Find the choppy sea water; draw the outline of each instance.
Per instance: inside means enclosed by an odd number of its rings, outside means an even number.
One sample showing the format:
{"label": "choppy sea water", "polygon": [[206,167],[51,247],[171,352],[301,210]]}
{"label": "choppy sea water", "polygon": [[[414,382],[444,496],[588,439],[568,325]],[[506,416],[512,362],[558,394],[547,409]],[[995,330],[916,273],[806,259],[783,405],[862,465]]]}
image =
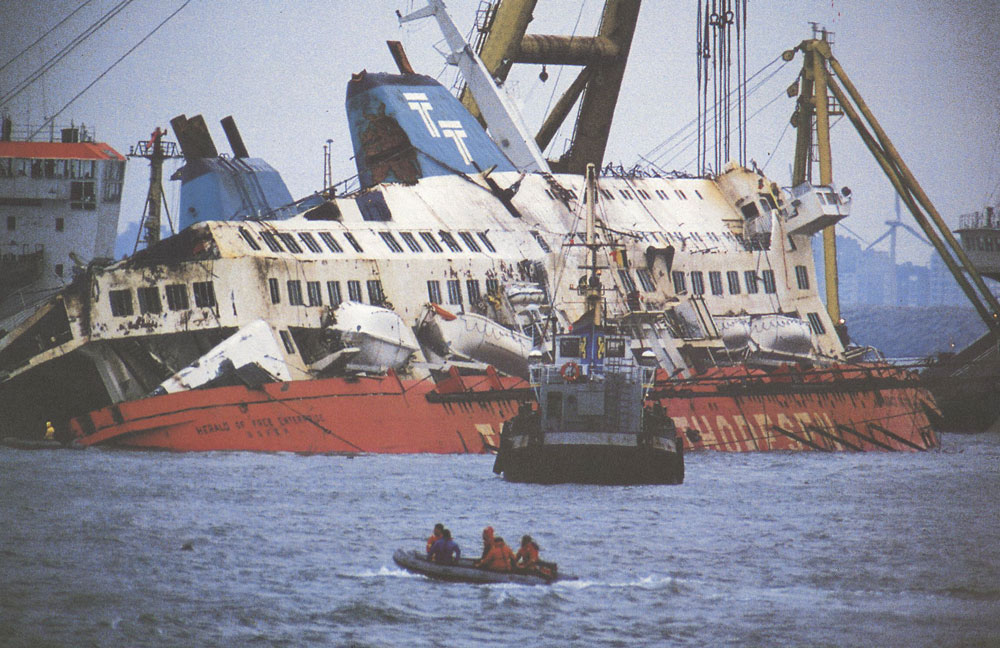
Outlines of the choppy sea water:
{"label": "choppy sea water", "polygon": [[[491,473],[492,458],[483,456],[378,456],[346,457],[235,453],[183,454],[103,451],[28,451],[0,448],[0,646],[19,646],[985,646],[1000,646],[1000,434],[944,436],[942,451],[913,454],[865,453],[688,454],[686,484],[654,487],[541,486],[506,483]],[[391,563],[397,547],[419,547],[438,520],[450,527],[466,554],[477,554],[481,527],[491,523],[510,543],[530,532],[542,546],[542,555],[582,580],[546,586],[445,584],[408,574]]]}

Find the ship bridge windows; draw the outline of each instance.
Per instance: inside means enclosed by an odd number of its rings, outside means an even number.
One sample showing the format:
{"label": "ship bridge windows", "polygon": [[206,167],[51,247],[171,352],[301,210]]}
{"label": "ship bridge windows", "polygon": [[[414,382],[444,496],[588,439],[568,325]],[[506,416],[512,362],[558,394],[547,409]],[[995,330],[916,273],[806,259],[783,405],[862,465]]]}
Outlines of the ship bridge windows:
{"label": "ship bridge windows", "polygon": [[482,242],[488,251],[495,253],[496,252],[496,248],[488,237],[486,232],[478,232],[477,234],[479,238]]}
{"label": "ship bridge windows", "polygon": [[762,270],[762,281],[764,285],[764,291],[771,294],[776,293],[776,284],[773,270]]}
{"label": "ship bridge windows", "polygon": [[441,239],[447,246],[452,252],[460,252],[463,250],[450,233],[442,230],[438,233]]}
{"label": "ship bridge windows", "polygon": [[319,281],[307,281],[306,284],[308,306],[323,306],[321,287]]}
{"label": "ship bridge windows", "polygon": [[207,282],[196,282],[192,284],[196,307],[208,308],[212,308],[216,306],[216,299],[213,282],[209,281]]}
{"label": "ship bridge windows", "polygon": [[[103,181],[104,201],[115,203],[120,202],[124,179],[124,173],[125,163],[121,161],[113,160],[104,161],[104,176]],[[65,169],[65,161],[59,159],[58,163],[62,168],[57,166],[56,173],[56,177],[64,177],[66,172]]]}
{"label": "ship bridge windows", "polygon": [[536,230],[531,230],[530,232],[542,250],[546,253],[551,253],[551,249],[540,233]]}
{"label": "ship bridge windows", "polygon": [[70,191],[71,209],[79,209],[92,210],[96,209],[95,183],[91,181],[75,181],[71,183]]}
{"label": "ship bridge windows", "polygon": [[802,265],[795,266],[795,270],[798,288],[804,290],[808,290],[810,286],[807,267]]}
{"label": "ship bridge windows", "polygon": [[284,249],[273,232],[267,231],[262,231],[260,234],[261,238],[272,252],[284,252]]}
{"label": "ship bridge windows", "polygon": [[693,271],[690,273],[691,279],[692,293],[696,295],[704,295],[704,284],[703,273],[700,271]]}
{"label": "ship bridge windows", "polygon": [[287,280],[287,284],[288,300],[290,305],[304,305],[301,283],[299,280]]}
{"label": "ship bridge windows", "polygon": [[411,251],[418,253],[423,252],[423,250],[419,243],[416,240],[412,233],[408,232],[400,232],[400,235],[404,242]]}
{"label": "ship bridge windows", "polygon": [[334,253],[342,253],[343,249],[334,237],[332,233],[324,231],[319,232],[319,237],[330,251]]}
{"label": "ship bridge windows", "polygon": [[710,271],[709,276],[710,286],[712,295],[720,296],[723,295],[723,285],[720,271]]}
{"label": "ship bridge windows", "polygon": [[109,291],[109,297],[112,315],[119,317],[131,316],[134,312],[133,307],[132,295],[130,290],[126,289],[124,290],[115,290]]}
{"label": "ship bridge windows", "polygon": [[167,284],[165,288],[168,309],[174,311],[185,310],[189,308],[189,302],[187,284]]}
{"label": "ship bridge windows", "polygon": [[348,297],[349,301],[361,303],[363,300],[360,280],[347,280],[348,292]]}
{"label": "ship bridge windows", "polygon": [[559,358],[578,358],[583,357],[583,352],[586,339],[576,336],[564,336],[559,338]]}
{"label": "ship bridge windows", "polygon": [[471,233],[467,231],[459,231],[458,233],[461,238],[465,243],[468,249],[473,252],[481,252],[481,249],[479,245],[473,237]]}
{"label": "ship bridge windows", "polygon": [[154,286],[150,287],[141,287],[137,289],[137,297],[140,313],[145,314],[149,313],[154,314],[158,314],[162,312],[162,305],[158,287]]}
{"label": "ship bridge windows", "polygon": [[740,279],[738,271],[727,271],[727,281],[730,295],[740,295]]}
{"label": "ship bridge windows", "polygon": [[95,175],[95,160],[83,160],[73,159],[68,161],[69,177],[72,179],[92,179]]}
{"label": "ship bridge windows", "polygon": [[462,294],[459,280],[447,280],[448,304],[462,306]]}
{"label": "ship bridge windows", "polygon": [[747,294],[757,294],[759,291],[759,278],[754,270],[746,270],[744,273],[744,277]]}
{"label": "ship bridge windows", "polygon": [[281,240],[289,251],[293,253],[302,253],[302,248],[298,244],[292,234],[283,232],[279,232],[277,235]]}
{"label": "ship bridge windows", "polygon": [[656,290],[656,286],[651,272],[647,269],[643,268],[638,268],[636,273],[643,290],[647,292],[652,292]]}
{"label": "ship bridge windows", "polygon": [[826,332],[825,328],[818,314],[819,313],[811,312],[806,314],[811,329],[814,334],[819,335],[825,334]]}
{"label": "ship bridge windows", "polygon": [[381,281],[377,279],[367,280],[367,290],[369,298],[369,302],[374,305],[383,305],[387,302]]}
{"label": "ship bridge windows", "polygon": [[364,251],[352,233],[348,232],[344,232],[344,237],[353,248],[356,252],[363,253]]}
{"label": "ship bridge windows", "polygon": [[439,245],[432,232],[418,232],[430,250],[433,252],[439,253],[443,251],[443,248]]}
{"label": "ship bridge windows", "polygon": [[686,293],[686,277],[683,271],[672,271],[672,277],[675,294],[681,294]]}
{"label": "ship bridge windows", "polygon": [[439,281],[435,280],[427,280],[428,297],[430,302],[436,304],[441,304],[441,290]]}
{"label": "ship bridge windows", "polygon": [[329,301],[331,307],[336,308],[342,301],[342,296],[340,282],[335,280],[331,280],[326,282]]}
{"label": "ship bridge windows", "polygon": [[260,250],[261,248],[254,239],[250,231],[243,227],[239,227],[238,231],[240,235],[245,241],[252,250]]}
{"label": "ship bridge windows", "polygon": [[402,253],[403,249],[391,232],[383,231],[378,233],[382,239],[393,254],[394,253]]}
{"label": "ship bridge windows", "polygon": [[321,253],[322,249],[316,242],[311,233],[305,232],[300,232],[298,235],[303,244],[312,252],[317,253]]}

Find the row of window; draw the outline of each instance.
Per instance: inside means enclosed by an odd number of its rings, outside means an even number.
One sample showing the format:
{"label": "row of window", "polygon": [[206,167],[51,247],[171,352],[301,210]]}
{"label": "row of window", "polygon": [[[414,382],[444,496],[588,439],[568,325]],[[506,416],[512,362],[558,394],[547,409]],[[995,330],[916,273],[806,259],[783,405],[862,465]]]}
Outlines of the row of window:
{"label": "row of window", "polygon": [[996,235],[991,233],[973,232],[963,232],[961,235],[963,245],[966,249],[991,252],[994,251],[1000,251],[1000,235]]}
{"label": "row of window", "polygon": [[[427,250],[434,253],[443,253],[445,247],[456,253],[466,250],[477,253],[485,251],[496,253],[496,247],[485,232],[458,231],[458,236],[464,244],[465,249],[451,233],[443,230],[437,233],[440,243],[433,233],[428,231],[412,232],[398,232],[382,231],[377,233],[392,253],[402,253],[406,251],[398,239],[412,252],[421,253]],[[273,252],[303,253],[305,249],[314,253],[320,253],[324,251],[311,232],[288,233],[266,230],[259,233],[260,240]],[[342,253],[344,249],[334,232],[322,231],[317,233],[319,239],[329,252]],[[238,227],[239,234],[253,251],[262,248],[253,233],[245,227]],[[342,236],[356,252],[363,253],[364,249],[353,234],[349,232],[340,232]],[[539,232],[531,231],[532,235],[543,251],[547,253],[551,250]]]}
{"label": "row of window", "polygon": [[[464,302],[460,279],[446,280],[447,304],[461,306]],[[479,279],[466,279],[466,290],[470,305],[477,302],[483,298]],[[443,303],[440,282],[436,280],[427,280],[427,287],[428,298],[430,302],[439,304]],[[486,294],[498,294],[500,289],[499,279],[488,278],[485,282]]]}
{"label": "row of window", "polygon": [[[757,294],[762,283],[764,292],[770,294],[776,293],[776,284],[773,270],[768,269],[761,271],[759,276],[754,270],[743,271],[743,278],[746,294]],[[720,296],[724,294],[724,286],[721,271],[709,271],[709,286],[712,295]],[[740,271],[726,271],[726,285],[731,296],[741,294]],[[702,271],[690,271],[692,293],[698,295],[705,294],[704,278]],[[798,288],[805,290],[810,287],[807,267],[800,265],[795,267]],[[681,271],[673,271],[672,276],[675,293],[681,293],[686,292],[686,274]]]}
{"label": "row of window", "polygon": [[[213,282],[194,282],[189,293],[187,284],[169,284],[165,286],[165,292],[167,307],[170,311],[178,311],[190,308],[189,295],[193,294],[196,307],[205,308],[211,308],[216,306],[216,300]],[[157,314],[163,312],[163,308],[159,288],[154,286],[136,288],[135,292],[140,314]],[[122,317],[134,315],[133,293],[131,289],[109,290],[109,297],[112,315]]]}
{"label": "row of window", "polygon": [[[286,285],[286,297],[289,304],[303,306],[324,306],[324,300],[321,281],[305,281],[305,294],[302,289],[302,282],[298,280],[287,280]],[[341,282],[336,280],[326,281],[326,303],[334,308],[344,301]],[[381,281],[377,279],[367,281],[367,287],[368,302],[375,305],[383,305],[387,302]],[[364,302],[361,280],[347,280],[347,300],[357,302]],[[268,283],[271,302],[277,304],[281,303],[281,293],[279,280],[275,278],[269,278]]]}
{"label": "row of window", "polygon": [[[0,158],[0,177],[24,177],[56,179],[87,179],[96,177],[96,160],[68,159],[35,159],[13,158]],[[124,169],[124,162],[108,162],[108,164],[119,164]]]}

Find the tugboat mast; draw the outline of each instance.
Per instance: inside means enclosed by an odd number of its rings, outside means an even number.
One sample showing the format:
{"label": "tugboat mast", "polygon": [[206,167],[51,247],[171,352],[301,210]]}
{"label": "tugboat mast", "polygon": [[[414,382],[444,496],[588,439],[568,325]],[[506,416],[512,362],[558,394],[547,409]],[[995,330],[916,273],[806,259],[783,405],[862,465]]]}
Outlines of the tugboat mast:
{"label": "tugboat mast", "polygon": [[589,263],[583,267],[589,271],[587,283],[584,293],[587,310],[593,314],[593,325],[601,327],[603,315],[602,289],[597,260],[597,252],[602,244],[597,241],[595,209],[597,200],[596,179],[596,169],[594,163],[589,163],[586,168],[586,202],[587,206],[586,215],[586,246],[589,252]]}

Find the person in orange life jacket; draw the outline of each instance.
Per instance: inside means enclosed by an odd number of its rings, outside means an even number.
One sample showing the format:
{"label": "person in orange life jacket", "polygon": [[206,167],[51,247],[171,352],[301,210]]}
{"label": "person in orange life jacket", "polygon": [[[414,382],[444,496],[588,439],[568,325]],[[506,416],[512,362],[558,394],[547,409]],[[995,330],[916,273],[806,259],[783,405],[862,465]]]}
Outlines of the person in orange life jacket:
{"label": "person in orange life jacket", "polygon": [[520,570],[532,570],[537,568],[539,559],[539,547],[529,535],[524,535],[521,540],[521,545],[515,557],[515,567]]}
{"label": "person in orange life jacket", "polygon": [[502,537],[496,537],[492,548],[485,558],[477,563],[478,567],[491,571],[506,572],[512,571],[515,559],[514,553],[505,543]]}
{"label": "person in orange life jacket", "polygon": [[461,551],[459,547],[451,538],[451,532],[447,529],[443,529],[441,538],[434,543],[428,553],[428,559],[434,562],[445,564],[455,564],[461,556]]}
{"label": "person in orange life jacket", "polygon": [[494,534],[494,530],[492,526],[486,526],[482,532],[483,544],[483,548],[480,561],[484,560],[493,547]]}
{"label": "person in orange life jacket", "polygon": [[442,523],[438,523],[434,526],[432,535],[427,539],[426,545],[426,549],[428,553],[429,553],[434,543],[442,537],[443,533],[444,527]]}

